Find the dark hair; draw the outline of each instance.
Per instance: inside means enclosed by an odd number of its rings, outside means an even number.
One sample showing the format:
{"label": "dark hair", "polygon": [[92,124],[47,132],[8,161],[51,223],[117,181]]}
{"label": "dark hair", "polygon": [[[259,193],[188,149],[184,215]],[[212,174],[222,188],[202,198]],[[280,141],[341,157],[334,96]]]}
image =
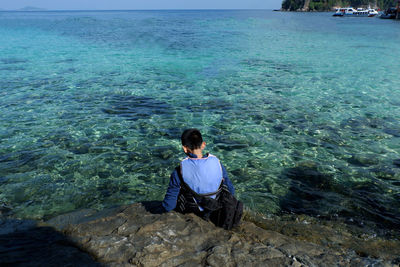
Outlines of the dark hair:
{"label": "dark hair", "polygon": [[181,137],[182,145],[192,150],[200,148],[203,142],[202,136],[199,130],[194,128],[189,128],[191,129],[187,129],[182,133]]}

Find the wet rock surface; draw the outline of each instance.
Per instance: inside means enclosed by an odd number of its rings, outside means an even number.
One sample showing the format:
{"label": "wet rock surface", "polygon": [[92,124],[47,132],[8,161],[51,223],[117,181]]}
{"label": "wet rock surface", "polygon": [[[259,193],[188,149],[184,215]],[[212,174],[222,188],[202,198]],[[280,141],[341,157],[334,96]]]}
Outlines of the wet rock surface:
{"label": "wet rock surface", "polygon": [[[393,259],[383,258],[373,258],[357,254],[352,249],[333,248],[287,236],[276,231],[266,230],[249,221],[243,221],[239,227],[230,231],[224,230],[192,214],[183,215],[175,212],[156,214],[158,202],[146,202],[99,211],[83,210],[56,217],[44,223],[27,223],[13,224],[10,219],[2,223],[10,230],[0,233],[0,265],[51,266],[58,257],[62,266],[94,266],[98,265],[107,266],[244,266],[363,266],[371,264],[375,266],[395,266]],[[48,257],[39,257],[39,255],[48,255]]]}

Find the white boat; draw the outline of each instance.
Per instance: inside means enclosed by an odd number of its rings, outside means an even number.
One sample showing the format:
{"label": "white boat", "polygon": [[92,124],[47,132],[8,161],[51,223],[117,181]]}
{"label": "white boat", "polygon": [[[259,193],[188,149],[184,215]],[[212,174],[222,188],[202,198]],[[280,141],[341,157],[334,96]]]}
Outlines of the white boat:
{"label": "white boat", "polygon": [[362,8],[357,8],[357,9],[350,7],[346,7],[344,8],[337,8],[336,11],[333,15],[334,16],[351,16],[368,17],[372,17],[379,14],[377,10],[370,8],[366,9]]}

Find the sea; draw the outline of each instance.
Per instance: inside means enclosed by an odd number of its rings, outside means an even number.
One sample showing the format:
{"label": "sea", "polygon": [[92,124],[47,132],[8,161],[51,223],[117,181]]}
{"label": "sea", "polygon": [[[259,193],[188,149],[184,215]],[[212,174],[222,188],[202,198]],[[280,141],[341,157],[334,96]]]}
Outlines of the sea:
{"label": "sea", "polygon": [[378,229],[400,229],[400,21],[374,18],[332,17],[332,13],[296,13],[267,10],[154,10],[150,11],[84,11],[0,12],[0,205],[16,218],[44,220],[60,214],[87,208],[98,209],[145,201],[161,201],[167,189],[171,173],[185,156],[181,148],[180,135],[185,128],[200,128],[207,146],[205,150],[219,157],[236,189],[236,195],[248,209],[265,216],[293,214],[328,220],[340,219],[361,225],[369,223]]}

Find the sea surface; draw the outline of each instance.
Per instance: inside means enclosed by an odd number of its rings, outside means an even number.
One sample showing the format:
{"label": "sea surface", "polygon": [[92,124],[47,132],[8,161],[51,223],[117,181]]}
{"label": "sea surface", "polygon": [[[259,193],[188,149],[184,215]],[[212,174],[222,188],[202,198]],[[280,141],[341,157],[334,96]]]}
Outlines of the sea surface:
{"label": "sea surface", "polygon": [[194,10],[190,11],[0,12],[0,204],[11,208],[13,215],[20,218],[46,219],[56,215],[83,208],[100,208],[149,200],[162,200],[168,185],[170,174],[184,156],[180,144],[180,134],[187,127],[198,127],[202,132],[207,145],[206,150],[219,157],[235,186],[238,198],[248,207],[263,214],[304,214],[320,218],[341,218],[345,221],[374,224],[378,228],[399,229],[400,222],[400,22],[375,18],[337,18],[328,13],[297,13],[243,10]]}

